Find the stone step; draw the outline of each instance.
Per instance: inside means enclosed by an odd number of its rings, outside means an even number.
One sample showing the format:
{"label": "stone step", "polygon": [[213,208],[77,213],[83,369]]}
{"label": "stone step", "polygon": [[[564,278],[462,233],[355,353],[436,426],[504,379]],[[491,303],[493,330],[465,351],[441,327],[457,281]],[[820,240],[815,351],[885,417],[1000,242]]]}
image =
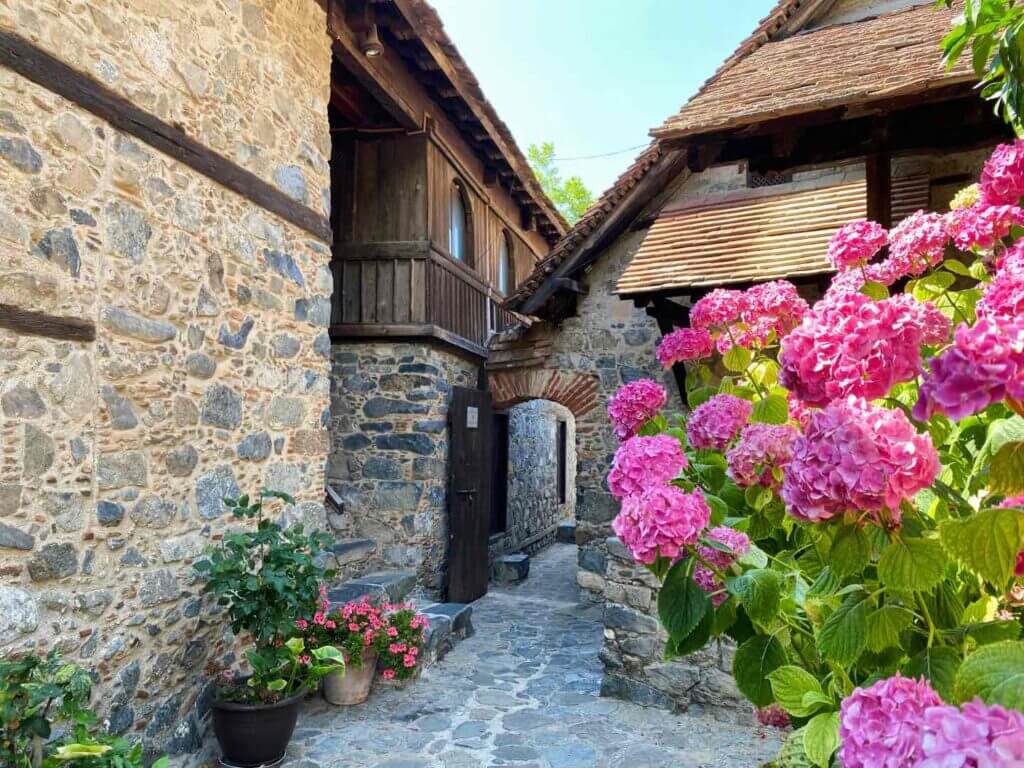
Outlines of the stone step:
{"label": "stone step", "polygon": [[348,602],[357,601],[367,595],[375,606],[385,602],[398,603],[406,599],[416,585],[416,576],[414,572],[389,571],[368,574],[356,579],[350,580],[336,586],[328,591],[328,600],[332,609],[343,605]]}
{"label": "stone step", "polygon": [[498,584],[511,584],[523,582],[529,576],[530,558],[527,554],[518,553],[497,557],[491,567],[491,579]]}
{"label": "stone step", "polygon": [[418,608],[419,612],[427,616],[429,624],[426,634],[424,665],[429,665],[439,660],[459,641],[473,635],[474,631],[472,623],[472,608],[469,604],[455,603],[433,603]]}
{"label": "stone step", "polygon": [[333,556],[338,566],[343,566],[364,559],[374,552],[376,548],[375,542],[369,539],[338,539],[328,550]]}
{"label": "stone step", "polygon": [[558,524],[556,532],[556,541],[560,543],[576,544],[576,520],[564,520]]}

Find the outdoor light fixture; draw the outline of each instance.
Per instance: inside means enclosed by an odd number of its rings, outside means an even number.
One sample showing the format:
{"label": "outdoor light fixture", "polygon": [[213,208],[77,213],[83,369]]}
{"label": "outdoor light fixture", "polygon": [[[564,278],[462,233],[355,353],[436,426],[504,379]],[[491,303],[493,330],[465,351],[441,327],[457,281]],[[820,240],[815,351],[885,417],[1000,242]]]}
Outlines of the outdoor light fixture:
{"label": "outdoor light fixture", "polygon": [[363,37],[361,44],[361,49],[364,55],[368,57],[376,57],[382,54],[383,48],[379,38],[377,24],[371,24]]}

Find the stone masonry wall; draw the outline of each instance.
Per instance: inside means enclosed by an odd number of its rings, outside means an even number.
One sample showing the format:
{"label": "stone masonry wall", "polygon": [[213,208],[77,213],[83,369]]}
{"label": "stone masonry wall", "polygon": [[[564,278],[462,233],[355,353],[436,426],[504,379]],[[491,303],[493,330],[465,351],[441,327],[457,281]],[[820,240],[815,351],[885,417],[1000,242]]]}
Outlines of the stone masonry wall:
{"label": "stone masonry wall", "polygon": [[[575,421],[572,413],[562,405],[546,400],[534,400],[515,406],[509,410],[509,449],[507,527],[505,532],[492,537],[490,544],[491,556],[521,551],[532,553],[553,542],[557,525],[561,520],[574,517],[575,511],[575,476],[576,472]],[[561,504],[558,495],[558,456],[557,431],[559,421],[567,423],[566,502]]]}
{"label": "stone masonry wall", "polygon": [[[97,339],[90,344],[0,333],[0,654],[54,648],[97,673],[96,704],[114,732],[144,737],[149,753],[186,751],[197,745],[204,711],[203,668],[208,660],[232,656],[232,637],[201,592],[190,565],[226,528],[220,497],[267,486],[289,491],[300,501],[287,517],[324,525],[322,499],[329,389],[329,250],[326,245],[29,81],[0,68],[0,304],[96,321]],[[313,0],[181,3],[157,0],[16,0],[0,5],[0,23],[80,67],[285,189],[321,208],[319,191],[327,185],[329,54],[322,11]]]}
{"label": "stone masonry wall", "polygon": [[332,350],[331,441],[328,481],[343,499],[344,513],[332,522],[341,535],[372,541],[373,551],[360,569],[364,572],[379,568],[416,570],[422,586],[435,594],[443,587],[445,550],[447,542],[448,410],[453,386],[476,387],[480,363],[442,349],[424,344],[377,342],[336,343]]}

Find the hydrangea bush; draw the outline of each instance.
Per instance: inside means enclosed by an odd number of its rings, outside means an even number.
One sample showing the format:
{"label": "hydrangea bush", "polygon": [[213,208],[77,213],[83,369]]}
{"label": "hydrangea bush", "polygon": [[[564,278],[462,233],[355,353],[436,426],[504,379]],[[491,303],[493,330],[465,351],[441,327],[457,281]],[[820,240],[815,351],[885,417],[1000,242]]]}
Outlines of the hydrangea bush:
{"label": "hydrangea bush", "polygon": [[995,150],[977,185],[958,194],[948,214],[917,212],[888,231],[875,222],[855,221],[834,234],[827,257],[837,272],[826,294],[811,307],[790,283],[779,281],[740,290],[713,290],[691,308],[691,326],[664,336],[657,354],[662,366],[686,365],[688,416],[665,416],[666,391],[650,379],[627,384],[610,402],[609,413],[621,443],[607,481],[622,508],[612,527],[634,556],[661,580],[657,614],[668,635],[666,658],[690,654],[716,637],[730,636],[737,645],[733,670],[737,685],[767,723],[792,725],[778,764],[797,766],[1024,766],[1024,583],[1024,360],[1024,161],[1024,140]]}

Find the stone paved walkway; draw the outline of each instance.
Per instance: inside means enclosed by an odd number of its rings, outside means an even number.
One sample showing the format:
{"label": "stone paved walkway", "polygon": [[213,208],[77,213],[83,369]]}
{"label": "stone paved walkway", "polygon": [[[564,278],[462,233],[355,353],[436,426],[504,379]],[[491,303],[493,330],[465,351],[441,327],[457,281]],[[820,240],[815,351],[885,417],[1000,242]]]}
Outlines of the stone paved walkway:
{"label": "stone paved walkway", "polygon": [[462,642],[411,686],[400,690],[378,684],[367,704],[341,710],[316,700],[308,702],[289,753],[288,768],[470,768],[497,766],[528,768],[752,768],[777,753],[778,745],[774,732],[732,725],[701,717],[670,714],[598,696],[601,670],[597,656],[602,640],[600,607],[580,605],[574,580],[576,547],[556,544],[533,558],[529,580],[515,587],[496,588],[474,605],[475,636]]}

